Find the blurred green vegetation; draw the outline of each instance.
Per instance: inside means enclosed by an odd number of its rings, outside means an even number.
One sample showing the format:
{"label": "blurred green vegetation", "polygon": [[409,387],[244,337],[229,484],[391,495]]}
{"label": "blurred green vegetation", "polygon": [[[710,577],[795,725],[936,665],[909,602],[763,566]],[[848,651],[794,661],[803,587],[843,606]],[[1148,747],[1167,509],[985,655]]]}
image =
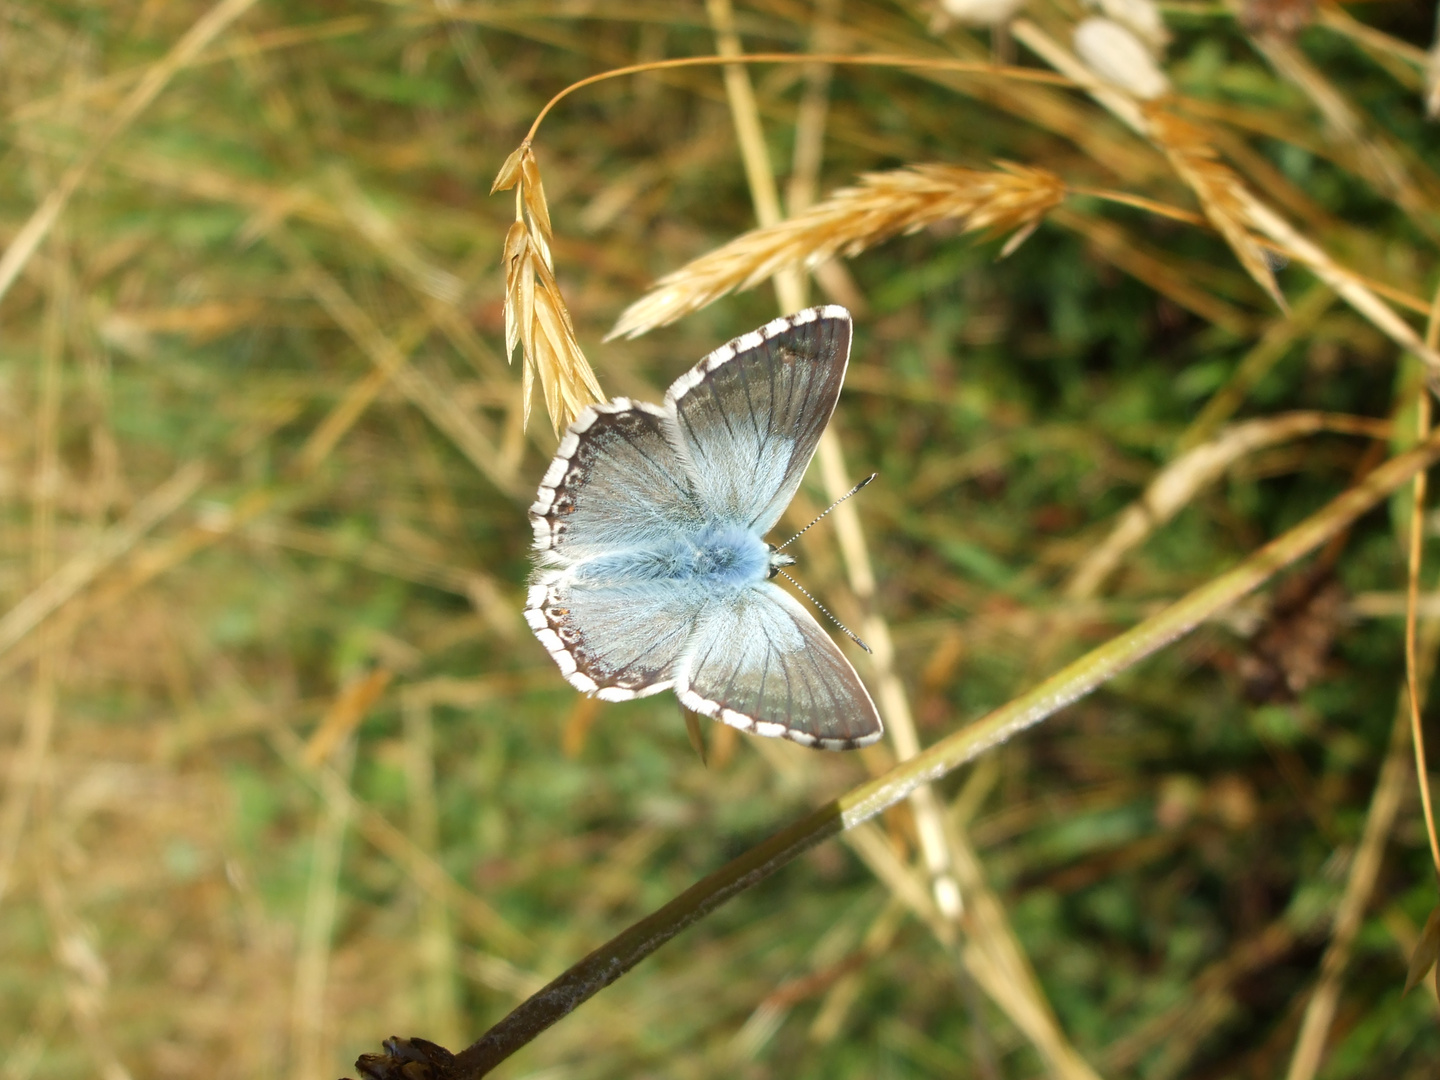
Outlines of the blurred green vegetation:
{"label": "blurred green vegetation", "polygon": [[[0,654],[0,1077],[335,1077],[394,1032],[463,1046],[563,967],[795,816],[884,766],[888,750],[834,756],[713,733],[709,767],[696,760],[672,696],[596,708],[565,685],[520,618],[531,533],[524,510],[556,442],[541,415],[521,431],[518,369],[504,364],[501,247],[514,202],[486,195],[495,172],[551,93],[607,66],[715,51],[703,4],[331,2],[256,5],[215,38],[105,150],[0,304],[0,603],[8,611],[113,538],[148,495],[192,462],[204,478]],[[923,741],[954,730],[1243,556],[1335,495],[1366,468],[1367,440],[1325,433],[1246,455],[1135,549],[1097,598],[1077,601],[1063,587],[1280,314],[1213,232],[1079,197],[1009,257],[944,227],[890,241],[847,263],[839,282],[857,318],[851,373],[835,422],[856,476],[879,471],[859,507]],[[1104,1077],[1272,1077],[1286,1070],[1389,743],[1403,671],[1404,500],[1275,587],[1328,565],[1345,598],[1316,631],[1334,636],[1298,693],[1246,676],[1252,660],[1285,665],[1295,646],[1264,654],[1264,604],[1189,638],[941,786],[1071,1045]],[[1030,1077],[1045,1073],[1041,1052],[848,848],[832,841],[706,920],[501,1067],[513,1077]],[[605,391],[651,399],[708,349],[776,314],[768,286],[732,297],[634,342],[601,342],[614,317],[655,278],[754,225],[719,71],[693,68],[599,84],[562,103],[536,142],[555,224],[556,276]],[[1184,98],[1211,105],[1225,153],[1248,183],[1347,268],[1429,302],[1440,223],[1440,144],[1424,115],[1414,58],[1375,55],[1319,17],[1295,43],[1362,119],[1358,145],[1336,136],[1305,91],[1275,74],[1227,7],[1171,3],[1167,71]],[[821,194],[867,171],[930,160],[985,167],[996,157],[1049,168],[1071,182],[1196,206],[1159,154],[1079,92],[1047,90],[1090,135],[1085,146],[975,76],[837,67],[831,84]],[[0,236],[6,245],[205,5],[123,1],[7,5]],[[1425,987],[1401,998],[1406,961],[1437,894],[1411,772],[1342,984],[1321,1077],[1431,1077],[1440,1054],[1436,1001]],[[1237,419],[1311,409],[1385,419],[1414,407],[1417,366],[1355,309],[1332,302],[1244,395]],[[836,17],[841,49],[1040,62],[1002,34],[933,25],[930,4],[845,0]],[[790,161],[803,69],[772,65],[751,71],[777,170]],[[758,0],[736,12],[747,50],[800,51],[811,38],[812,5]],[[800,543],[802,581],[852,625],[863,616],[823,526]],[[1416,52],[1430,46],[1433,9],[1377,0],[1347,13]],[[1363,163],[1379,143],[1391,148],[1421,209],[1377,187]],[[1082,12],[1070,0],[1033,0],[1027,15],[1059,38]],[[881,828],[904,863],[917,863],[914,820],[901,808]],[[1317,284],[1294,263],[1276,273],[1293,306]],[[1225,326],[1177,303],[1176,281],[1212,299]],[[826,499],[807,483],[784,524],[803,525]],[[409,382],[377,377],[389,349],[408,359]],[[377,671],[390,678],[366,704],[356,688]],[[1084,223],[1116,229],[1108,247]],[[364,321],[338,317],[337,293]]]}

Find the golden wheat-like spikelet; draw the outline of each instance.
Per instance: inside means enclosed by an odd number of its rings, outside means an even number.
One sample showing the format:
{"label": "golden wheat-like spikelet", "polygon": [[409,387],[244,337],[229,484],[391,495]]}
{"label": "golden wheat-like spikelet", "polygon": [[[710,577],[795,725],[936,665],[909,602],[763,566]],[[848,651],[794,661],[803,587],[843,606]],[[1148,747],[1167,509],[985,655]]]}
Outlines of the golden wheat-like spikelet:
{"label": "golden wheat-like spikelet", "polygon": [[1166,154],[1177,174],[1194,192],[1206,217],[1224,237],[1243,266],[1256,282],[1262,286],[1282,310],[1289,311],[1265,252],[1249,228],[1250,222],[1243,180],[1222,162],[1199,128],[1177,117],[1162,107],[1151,106],[1145,110],[1151,137]]}
{"label": "golden wheat-like spikelet", "polygon": [[516,220],[507,233],[503,250],[506,278],[504,313],[506,328],[506,355],[511,357],[517,344],[521,346],[523,361],[522,381],[523,421],[528,425],[535,379],[539,379],[546,407],[557,432],[566,427],[589,404],[604,400],[604,394],[578,342],[570,316],[554,277],[550,247],[551,223],[536,158],[527,141],[509,156],[499,173],[491,192],[517,187]]}
{"label": "golden wheat-like spikelet", "polygon": [[911,233],[943,219],[961,219],[964,231],[1016,231],[1001,254],[1009,254],[1067,194],[1063,181],[1047,170],[1001,162],[999,169],[989,171],[934,164],[909,166],[895,171],[862,175],[858,186],[842,189],[795,218],[745,233],[660,279],[652,290],[624,311],[607,338],[637,336],[702,307],[728,292],[746,289],[791,266],[813,267],[835,256],[851,256],[896,234]]}

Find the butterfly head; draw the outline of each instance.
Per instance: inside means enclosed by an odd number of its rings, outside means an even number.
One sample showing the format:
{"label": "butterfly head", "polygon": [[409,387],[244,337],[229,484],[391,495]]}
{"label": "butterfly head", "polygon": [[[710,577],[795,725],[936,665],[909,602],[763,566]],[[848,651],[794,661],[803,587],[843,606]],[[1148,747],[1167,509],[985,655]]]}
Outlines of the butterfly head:
{"label": "butterfly head", "polygon": [[795,565],[796,561],[793,556],[779,552],[774,544],[767,544],[768,562],[767,579],[772,579],[780,573],[783,567]]}

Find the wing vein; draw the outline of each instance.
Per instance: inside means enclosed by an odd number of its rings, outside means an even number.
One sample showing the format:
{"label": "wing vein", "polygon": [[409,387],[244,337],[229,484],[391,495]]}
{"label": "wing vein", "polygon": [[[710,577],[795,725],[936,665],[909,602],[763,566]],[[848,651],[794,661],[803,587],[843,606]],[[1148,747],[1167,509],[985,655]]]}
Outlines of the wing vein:
{"label": "wing vein", "polygon": [[[718,390],[713,377],[706,380],[706,385],[715,404],[715,410],[724,424],[732,440],[735,440],[735,432],[729,418],[728,413],[721,401]],[[739,363],[739,357],[730,361],[730,363]]]}
{"label": "wing vein", "polygon": [[768,448],[770,435],[769,426],[762,434],[759,420],[751,392],[747,372],[742,364],[738,369],[742,386],[744,390],[752,428],[754,429],[759,445],[759,454],[763,456]]}
{"label": "wing vein", "polygon": [[[640,457],[652,466],[657,473],[671,484],[674,488],[688,503],[694,495],[683,485],[648,452],[640,444],[638,437],[629,432],[617,428],[621,435]],[[657,426],[649,428],[663,441],[663,434]]]}

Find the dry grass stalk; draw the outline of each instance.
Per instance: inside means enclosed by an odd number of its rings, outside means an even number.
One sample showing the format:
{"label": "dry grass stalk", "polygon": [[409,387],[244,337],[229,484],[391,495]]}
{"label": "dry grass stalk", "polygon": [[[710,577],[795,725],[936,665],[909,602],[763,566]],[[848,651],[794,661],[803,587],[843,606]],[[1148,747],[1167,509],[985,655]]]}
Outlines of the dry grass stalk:
{"label": "dry grass stalk", "polygon": [[1433,120],[1440,116],[1440,29],[1437,29],[1436,41],[1427,56],[1424,72],[1424,94],[1423,99],[1427,116]]}
{"label": "dry grass stalk", "polygon": [[944,913],[919,873],[900,858],[882,830],[868,823],[847,830],[842,838],[891,893],[892,897],[923,921],[945,949],[958,949],[967,972],[1042,1055],[1052,1074],[1065,1080],[1095,1080],[1096,1074],[1067,1041],[1011,929],[1004,908],[985,883],[975,855],[966,844],[954,850],[969,901],[963,935],[956,925],[959,920]]}
{"label": "dry grass stalk", "polygon": [[959,828],[948,829],[951,864],[968,901],[962,957],[969,972],[1031,1042],[1043,1058],[1051,1074],[1062,1080],[1098,1080],[1098,1075],[1068,1039],[1009,920],[1006,907],[988,883],[977,852]]}
{"label": "dry grass stalk", "polygon": [[[952,866],[943,815],[935,791],[925,784],[911,794],[910,799],[930,887],[928,891],[882,840],[871,844],[890,856],[888,861],[873,849],[867,862],[892,890],[907,882],[910,906],[921,914],[942,946],[955,947],[962,910],[961,890]],[[875,577],[856,510],[848,501],[836,506],[835,529],[852,588],[866,609],[865,633],[874,639],[874,677],[895,752],[903,758],[918,754],[920,746],[904,686],[896,673],[889,624],[874,603]],[[726,70],[727,93],[761,231],[784,229],[776,186],[747,72],[737,66]],[[1038,1050],[1064,1080],[1093,1080],[1093,1075],[1064,1067],[1077,1058],[1059,1029],[1039,987],[1026,968],[1009,981],[992,981],[985,987],[1000,1008],[1034,1039]],[[839,438],[833,426],[821,436],[817,457],[832,497],[850,487]],[[804,279],[801,262],[794,260],[770,270],[782,311],[794,311],[804,305]],[[742,50],[729,0],[707,0],[707,8],[721,54],[739,55]],[[1005,937],[1010,930],[1002,908],[982,908],[975,932],[984,937]],[[768,1010],[759,1010],[756,1029],[747,1024],[734,1045],[742,1048],[746,1039],[756,1045],[779,1019]],[[1019,243],[1037,224],[1048,205],[1027,221],[1011,245]],[[1001,213],[993,206],[989,222],[971,221],[972,229],[1000,224]],[[1048,1027],[1024,1022],[1032,1013],[1051,1019]],[[1063,197],[1063,187],[1052,177],[1055,202]],[[828,203],[796,218],[804,222]],[[864,233],[854,243],[855,252],[864,246]]]}
{"label": "dry grass stalk", "polygon": [[253,5],[256,0],[223,0],[192,25],[163,58],[147,68],[141,80],[126,97],[99,135],[59,180],[13,238],[0,259],[0,296],[4,296],[61,215],[74,193],[105,151],[149,106],[166,87],[177,72],[187,65],[219,34]]}
{"label": "dry grass stalk", "polygon": [[1236,366],[1228,380],[1209,400],[1177,440],[1177,450],[1186,451],[1206,441],[1237,412],[1259,382],[1290,350],[1300,338],[1312,332],[1314,326],[1329,309],[1335,298],[1334,292],[1322,283],[1317,283],[1297,302],[1290,316],[1275,319]]}
{"label": "dry grass stalk", "polygon": [[1165,153],[1176,172],[1194,192],[1206,216],[1222,235],[1252,278],[1263,287],[1282,310],[1288,310],[1265,251],[1252,233],[1241,178],[1218,159],[1218,154],[1201,129],[1160,108],[1147,109],[1148,128],[1152,138]]}
{"label": "dry grass stalk", "polygon": [[553,260],[550,250],[551,222],[536,159],[528,141],[511,154],[497,176],[491,192],[517,187],[516,220],[505,237],[503,254],[506,272],[505,317],[507,358],[519,343],[523,355],[522,394],[524,423],[528,425],[534,380],[538,376],[548,413],[558,434],[589,404],[604,400],[604,394],[576,338],[573,324],[553,274]]}
{"label": "dry grass stalk", "polygon": [[371,671],[349,682],[341,688],[306,745],[303,755],[304,764],[313,768],[330,759],[340,746],[356,729],[379,699],[393,677],[393,672],[382,667]]}
{"label": "dry grass stalk", "polygon": [[99,537],[93,545],[71,558],[0,618],[0,654],[12,648],[33,629],[65,604],[135,546],[147,532],[176,511],[196,492],[204,475],[202,466],[196,461],[185,465],[135,505],[130,514]]}
{"label": "dry grass stalk", "polygon": [[1377,328],[1403,349],[1420,358],[1431,371],[1433,379],[1440,375],[1440,353],[1426,342],[1402,319],[1378,297],[1366,281],[1334,260],[1267,205],[1242,187],[1237,193],[1249,220],[1287,255],[1304,264]]}
{"label": "dry grass stalk", "polygon": [[[340,900],[341,857],[346,833],[349,829],[352,806],[349,799],[327,799],[314,827],[309,881],[296,959],[291,1015],[292,1073],[293,1080],[305,1080],[323,1074],[328,1058],[333,1057],[332,1037],[326,1017],[335,924]],[[355,742],[347,740],[337,757],[336,773],[347,787],[355,759]]]}
{"label": "dry grass stalk", "polygon": [[1389,424],[1368,418],[1312,412],[1296,412],[1242,422],[1222,431],[1213,439],[1193,448],[1174,460],[1153,479],[1140,499],[1121,514],[1109,535],[1076,568],[1064,590],[1068,599],[1085,599],[1096,595],[1127,553],[1191,502],[1201,489],[1218,480],[1238,459],[1279,443],[1323,431],[1365,434],[1381,439],[1389,435]]}
{"label": "dry grass stalk", "polygon": [[[40,374],[34,422],[35,460],[32,483],[33,509],[30,532],[31,570],[35,582],[46,582],[54,572],[56,505],[63,474],[59,460],[58,432],[67,319],[73,301],[74,285],[65,244],[58,235],[51,245],[50,290],[42,325]],[[13,759],[4,800],[0,805],[0,900],[8,891],[33,801],[42,811],[46,804],[43,777],[48,776],[57,712],[58,686],[73,635],[60,631],[53,623],[42,627],[37,635],[40,650],[25,712],[19,751]]]}
{"label": "dry grass stalk", "polygon": [[[422,999],[435,1035],[447,1046],[461,1043],[463,1027],[457,993],[457,952],[449,906],[443,895],[420,894],[418,958],[421,969]],[[409,809],[409,833],[419,850],[434,854],[440,850],[439,810],[436,792],[434,727],[431,706],[418,696],[401,696]]]}
{"label": "dry grass stalk", "polygon": [[[1417,672],[1416,624],[1423,539],[1423,519],[1428,474],[1420,473],[1414,481],[1411,513],[1410,564],[1407,590],[1406,647],[1412,746],[1414,750],[1417,780],[1433,864],[1440,876],[1440,838],[1437,834],[1420,713],[1424,686]],[[1432,298],[1425,339],[1425,345],[1433,351],[1440,342],[1440,287]],[[1417,442],[1426,437],[1431,430],[1433,403],[1425,393],[1417,395]],[[1440,975],[1435,985],[1440,993]]]}
{"label": "dry grass stalk", "polygon": [[[950,947],[963,943],[962,958],[968,973],[1031,1042],[1055,1075],[1065,1080],[1095,1080],[1096,1075],[1068,1041],[1016,937],[1005,910],[990,891],[973,848],[961,830],[947,825],[934,788],[925,784],[910,794],[921,858],[930,878],[928,896],[923,885],[916,886],[925,903],[919,907],[902,891],[894,892],[925,920],[941,944]],[[878,701],[889,726],[891,743],[900,760],[920,754],[921,746],[906,689],[896,670],[896,651],[888,623],[875,604],[876,582],[858,516],[850,502],[835,507],[837,538],[853,592],[867,610],[863,631],[873,650],[870,659]],[[826,488],[834,499],[847,489],[849,474],[838,439],[823,439],[817,456]],[[892,891],[896,889],[894,875],[882,875],[873,856],[860,853]]]}
{"label": "dry grass stalk", "polygon": [[[437,375],[427,374],[411,364],[407,356],[333,276],[326,272],[284,228],[274,228],[267,237],[295,268],[303,285],[336,323],[395,386],[501,491],[517,496],[524,488],[515,475],[507,471],[491,434],[481,426],[480,418],[460,407],[453,383]],[[323,444],[317,444],[300,460],[303,467],[318,465]],[[358,410],[366,403],[359,399],[350,406],[351,411]],[[347,417],[337,417],[336,439],[344,432],[337,425]]]}
{"label": "dry grass stalk", "polygon": [[[1312,1080],[1320,1067],[1341,994],[1344,975],[1357,936],[1374,893],[1386,845],[1401,808],[1411,767],[1409,759],[1409,728],[1412,712],[1417,716],[1427,694],[1437,646],[1440,642],[1433,623],[1426,624],[1426,638],[1417,661],[1412,617],[1407,644],[1407,682],[1400,691],[1389,747],[1374,788],[1359,845],[1351,860],[1345,888],[1334,916],[1329,943],[1321,962],[1318,982],[1305,1011],[1285,1080]],[[1412,545],[1412,568],[1418,572],[1418,543]],[[1424,472],[1416,477],[1417,494],[1422,492]],[[1418,525],[1413,534],[1418,541]]]}
{"label": "dry grass stalk", "polygon": [[1399,82],[1408,88],[1419,89],[1427,62],[1427,53],[1418,47],[1359,21],[1337,6],[1325,5],[1315,12],[1315,24],[1323,27],[1350,41],[1379,65],[1383,67]]}
{"label": "dry grass stalk", "polygon": [[[380,852],[405,870],[412,882],[427,896],[443,896],[453,912],[487,945],[503,955],[515,955],[530,948],[528,941],[485,901],[459,882],[429,853],[417,847],[411,839],[371,805],[355,796],[346,780],[331,765],[323,764],[312,769],[303,764],[304,743],[291,731],[267,721],[266,733],[271,746],[292,771],[316,790],[329,806],[344,806],[358,833]],[[252,701],[246,701],[253,707],[260,707]]]}
{"label": "dry grass stalk", "polygon": [[1281,77],[1302,91],[1324,118],[1326,132],[1331,141],[1344,150],[1353,163],[1351,167],[1375,186],[1378,192],[1392,200],[1409,215],[1418,228],[1425,229],[1428,215],[1427,198],[1417,187],[1395,149],[1366,122],[1340,89],[1317,68],[1293,42],[1274,38],[1258,38],[1254,44]]}
{"label": "dry grass stalk", "polygon": [[1004,162],[994,171],[935,164],[915,165],[894,171],[861,175],[858,186],[841,189],[799,216],[768,228],[753,229],[662,278],[648,294],[625,310],[608,336],[632,338],[658,326],[666,325],[732,291],[747,289],[789,268],[809,269],[836,256],[850,257],[893,236],[912,233],[943,220],[960,220],[966,233],[985,230],[997,233],[1015,231],[1002,253],[1012,252],[1066,195],[1064,183],[1048,170]]}
{"label": "dry grass stalk", "polygon": [[1144,133],[1145,124],[1139,101],[1130,94],[1102,80],[1075,54],[1056,41],[1030,19],[1020,18],[1011,25],[1011,32],[1015,39],[1035,53],[1058,72],[1066,76],[1085,89],[1091,97],[1137,133]]}

